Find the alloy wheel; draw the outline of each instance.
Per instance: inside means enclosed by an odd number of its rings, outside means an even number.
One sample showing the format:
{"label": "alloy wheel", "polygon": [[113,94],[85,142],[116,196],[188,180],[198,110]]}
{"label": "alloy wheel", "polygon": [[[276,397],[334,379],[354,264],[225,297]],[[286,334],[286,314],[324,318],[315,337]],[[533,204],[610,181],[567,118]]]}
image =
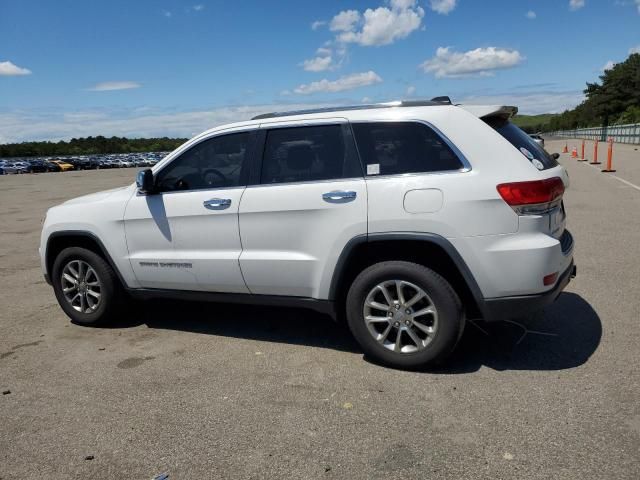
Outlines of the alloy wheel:
{"label": "alloy wheel", "polygon": [[436,335],[438,328],[438,313],[433,301],[423,289],[412,283],[402,280],[389,280],[378,284],[371,289],[365,299],[363,309],[364,320],[368,331],[379,344],[391,351],[402,354],[418,352],[426,348]]}
{"label": "alloy wheel", "polygon": [[92,313],[99,307],[102,293],[102,288],[100,280],[95,270],[86,262],[82,260],[72,260],[67,263],[62,270],[61,281],[61,288],[67,302],[77,311],[83,313]]}

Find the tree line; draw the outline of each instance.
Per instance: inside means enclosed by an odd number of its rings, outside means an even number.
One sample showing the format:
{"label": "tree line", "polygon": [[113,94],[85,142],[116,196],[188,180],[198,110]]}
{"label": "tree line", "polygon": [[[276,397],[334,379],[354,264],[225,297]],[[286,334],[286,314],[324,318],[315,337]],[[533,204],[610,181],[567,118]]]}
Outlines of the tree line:
{"label": "tree line", "polygon": [[633,53],[623,62],[615,64],[611,69],[607,69],[599,77],[599,82],[587,83],[584,92],[586,97],[584,101],[572,110],[568,110],[559,115],[551,117],[548,123],[539,126],[541,131],[570,130],[579,128],[626,124],[631,123],[640,123],[640,53]]}
{"label": "tree line", "polygon": [[158,138],[150,138],[130,139],[123,137],[90,136],[85,138],[73,138],[69,141],[52,142],[48,141],[5,144],[0,145],[0,157],[22,157],[41,156],[74,155],[108,154],[113,153],[138,153],[162,151],[172,151],[188,139],[162,137]]}

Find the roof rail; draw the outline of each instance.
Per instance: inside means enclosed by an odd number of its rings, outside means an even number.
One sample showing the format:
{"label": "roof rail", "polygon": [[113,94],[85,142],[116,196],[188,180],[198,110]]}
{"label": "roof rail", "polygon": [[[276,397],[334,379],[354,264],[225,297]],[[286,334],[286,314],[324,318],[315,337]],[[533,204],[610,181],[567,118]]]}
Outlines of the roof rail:
{"label": "roof rail", "polygon": [[451,104],[451,100],[445,95],[440,97],[436,97],[431,100],[406,100],[381,103],[345,106],[327,107],[322,108],[266,113],[252,117],[251,120],[257,120],[289,116],[319,113],[326,113],[351,110],[359,110],[381,108],[404,107],[439,106],[446,104]]}

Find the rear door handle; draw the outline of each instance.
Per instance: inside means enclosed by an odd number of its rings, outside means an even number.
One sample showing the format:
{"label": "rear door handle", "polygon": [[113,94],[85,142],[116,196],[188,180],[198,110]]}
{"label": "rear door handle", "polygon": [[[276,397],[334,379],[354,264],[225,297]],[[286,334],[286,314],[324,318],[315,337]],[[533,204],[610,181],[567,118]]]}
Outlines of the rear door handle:
{"label": "rear door handle", "polygon": [[231,199],[227,199],[213,198],[214,199],[207,200],[203,202],[203,206],[208,209],[215,210],[220,210],[228,208],[232,204]]}
{"label": "rear door handle", "polygon": [[352,201],[356,199],[357,195],[356,191],[330,191],[332,192],[323,193],[322,196],[323,200],[330,203],[343,203]]}

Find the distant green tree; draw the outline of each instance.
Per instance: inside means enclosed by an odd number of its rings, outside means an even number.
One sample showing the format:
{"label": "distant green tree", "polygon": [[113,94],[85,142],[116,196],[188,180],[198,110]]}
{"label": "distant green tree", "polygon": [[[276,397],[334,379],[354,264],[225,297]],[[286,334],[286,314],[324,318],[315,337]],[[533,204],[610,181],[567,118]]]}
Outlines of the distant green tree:
{"label": "distant green tree", "polygon": [[632,123],[640,121],[638,114],[640,107],[640,54],[632,54],[623,62],[616,64],[610,69],[606,70],[599,77],[600,82],[588,83],[584,92],[586,97],[584,101],[572,110],[568,110],[550,120],[548,124],[544,126],[544,131],[561,130],[569,130],[583,127],[606,126],[613,123]]}
{"label": "distant green tree", "polygon": [[123,153],[140,153],[156,151],[172,151],[188,139],[176,139],[167,137],[143,139],[128,139],[124,137],[117,137],[91,136],[84,138],[72,138],[69,142],[61,141],[55,143],[46,141],[40,142],[26,142],[0,145],[0,157],[22,157],[68,155],[81,155]]}

